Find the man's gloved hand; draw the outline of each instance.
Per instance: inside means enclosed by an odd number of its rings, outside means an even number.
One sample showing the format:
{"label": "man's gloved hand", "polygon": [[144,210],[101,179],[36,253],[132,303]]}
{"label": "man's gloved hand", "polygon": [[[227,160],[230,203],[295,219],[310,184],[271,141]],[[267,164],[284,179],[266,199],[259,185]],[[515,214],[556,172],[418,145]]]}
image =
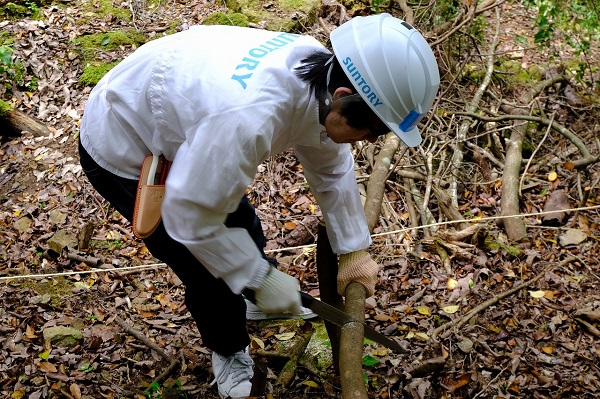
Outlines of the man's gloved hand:
{"label": "man's gloved hand", "polygon": [[256,304],[264,313],[272,313],[289,312],[295,314],[301,313],[301,300],[299,292],[300,287],[298,281],[293,277],[272,267],[259,287],[255,289],[255,294]]}
{"label": "man's gloved hand", "polygon": [[367,297],[372,296],[375,290],[375,286],[379,269],[379,265],[375,262],[367,251],[363,250],[359,250],[351,253],[340,255],[338,266],[337,287],[338,293],[343,296],[345,292],[347,285],[354,281],[362,284],[365,288]]}

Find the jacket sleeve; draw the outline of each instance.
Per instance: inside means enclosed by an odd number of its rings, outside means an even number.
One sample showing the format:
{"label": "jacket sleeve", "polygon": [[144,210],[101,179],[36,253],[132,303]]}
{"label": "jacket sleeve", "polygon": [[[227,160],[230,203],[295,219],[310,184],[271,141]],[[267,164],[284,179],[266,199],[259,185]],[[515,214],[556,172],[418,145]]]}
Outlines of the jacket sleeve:
{"label": "jacket sleeve", "polygon": [[328,237],[334,251],[338,254],[343,254],[366,248],[371,244],[371,240],[362,203],[360,197],[354,173],[354,160],[351,153],[349,144],[336,144],[324,135],[321,144],[321,148],[295,146],[297,156],[303,166],[304,174],[318,202],[327,225]]}
{"label": "jacket sleeve", "polygon": [[195,132],[191,132],[185,141],[180,145],[167,178],[165,199],[162,208],[163,222],[169,235],[186,246],[195,256],[215,277],[222,278],[234,293],[239,293],[259,276],[265,267],[265,262],[248,232],[242,228],[228,228],[224,224],[228,214],[236,210],[247,187],[254,178],[257,166],[269,151],[269,140],[255,133],[257,130],[239,128],[224,118],[214,118],[199,124]]}

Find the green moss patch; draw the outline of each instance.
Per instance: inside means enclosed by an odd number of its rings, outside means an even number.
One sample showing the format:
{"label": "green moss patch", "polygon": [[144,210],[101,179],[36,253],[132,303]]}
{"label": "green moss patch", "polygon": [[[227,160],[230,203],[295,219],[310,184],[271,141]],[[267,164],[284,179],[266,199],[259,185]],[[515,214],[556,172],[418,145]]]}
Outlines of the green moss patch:
{"label": "green moss patch", "polygon": [[[506,86],[510,89],[515,89],[519,87],[531,87],[538,83],[542,80],[542,75],[539,67],[533,67],[528,69],[524,69],[520,61],[500,59],[496,61],[494,68],[493,79],[498,82]],[[464,69],[463,74],[463,78],[478,84],[482,82],[486,73],[485,64],[468,64]]]}
{"label": "green moss patch", "polygon": [[207,25],[228,25],[245,27],[249,27],[249,20],[247,16],[243,14],[239,13],[228,13],[216,12],[211,14],[204,20],[202,24]]}
{"label": "green moss patch", "polygon": [[501,249],[506,251],[507,254],[516,258],[524,253],[519,248],[501,243],[495,240],[491,236],[487,236],[485,240],[485,246],[488,250],[493,251],[497,251]]}
{"label": "green moss patch", "polygon": [[509,60],[502,62],[496,67],[494,76],[507,83],[510,87],[514,87],[518,86],[525,87],[531,86],[532,84],[537,83],[523,67],[520,61]]}
{"label": "green moss patch", "polygon": [[109,51],[118,49],[125,46],[138,46],[149,40],[145,35],[138,33],[133,30],[128,31],[112,31],[108,32],[82,36],[75,39],[74,43],[78,45],[81,51],[85,57],[92,57],[99,50]]}
{"label": "green moss patch", "polygon": [[35,302],[42,303],[48,303],[52,305],[57,306],[63,302],[63,298],[72,295],[72,290],[74,286],[74,283],[66,278],[62,277],[56,277],[46,280],[23,280],[23,283],[17,284],[21,289],[26,290],[30,289],[36,292],[38,296],[31,299]]}
{"label": "green moss patch", "polygon": [[17,1],[13,2],[9,2],[4,5],[0,11],[0,16],[11,18],[20,19],[27,17],[35,19],[40,19],[43,15],[39,7],[35,2],[29,1]]}
{"label": "green moss patch", "polygon": [[266,30],[290,32],[301,32],[304,26],[312,25],[316,21],[317,11],[320,6],[320,0],[278,0],[274,1],[268,0],[227,0],[227,7],[233,11],[245,14],[251,23],[263,23]]}
{"label": "green moss patch", "polygon": [[0,117],[2,117],[6,116],[7,112],[12,110],[12,108],[9,103],[8,103],[4,101],[0,100]]}
{"label": "green moss patch", "polygon": [[130,11],[126,8],[115,7],[115,4],[110,0],[98,0],[100,1],[80,2],[80,8],[84,13],[84,20],[101,19],[111,16],[128,22],[131,18]]}
{"label": "green moss patch", "polygon": [[86,66],[83,73],[80,77],[78,83],[81,86],[95,86],[106,73],[120,62],[113,62],[111,63],[91,63]]}

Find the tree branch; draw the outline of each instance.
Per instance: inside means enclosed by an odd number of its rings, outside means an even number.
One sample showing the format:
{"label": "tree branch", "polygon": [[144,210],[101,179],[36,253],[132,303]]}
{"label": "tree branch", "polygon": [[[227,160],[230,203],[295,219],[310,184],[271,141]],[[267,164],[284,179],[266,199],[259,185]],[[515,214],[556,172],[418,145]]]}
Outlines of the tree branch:
{"label": "tree branch", "polygon": [[[578,169],[582,169],[599,160],[599,157],[593,156],[589,151],[583,140],[576,134],[561,124],[553,120],[547,118],[523,114],[510,113],[505,115],[486,116],[472,112],[454,112],[455,115],[462,115],[488,122],[515,121],[519,120],[535,122],[550,127],[561,134],[566,138],[572,142],[579,151],[583,158],[570,162]],[[506,105],[502,108],[507,111],[516,112],[523,112],[521,108]],[[545,81],[547,84],[552,82]]]}

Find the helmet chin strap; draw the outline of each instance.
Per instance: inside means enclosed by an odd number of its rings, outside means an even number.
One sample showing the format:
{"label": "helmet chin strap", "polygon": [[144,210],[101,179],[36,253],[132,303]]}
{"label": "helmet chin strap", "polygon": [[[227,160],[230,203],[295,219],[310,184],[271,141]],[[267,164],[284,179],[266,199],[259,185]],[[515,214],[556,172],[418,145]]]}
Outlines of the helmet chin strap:
{"label": "helmet chin strap", "polygon": [[329,66],[326,78],[326,93],[327,97],[324,102],[320,104],[319,113],[319,120],[322,125],[324,125],[325,121],[330,109],[330,107],[333,101],[332,95],[329,91],[329,86],[332,70],[334,65],[333,62],[336,55],[332,55],[330,59],[323,66]]}

